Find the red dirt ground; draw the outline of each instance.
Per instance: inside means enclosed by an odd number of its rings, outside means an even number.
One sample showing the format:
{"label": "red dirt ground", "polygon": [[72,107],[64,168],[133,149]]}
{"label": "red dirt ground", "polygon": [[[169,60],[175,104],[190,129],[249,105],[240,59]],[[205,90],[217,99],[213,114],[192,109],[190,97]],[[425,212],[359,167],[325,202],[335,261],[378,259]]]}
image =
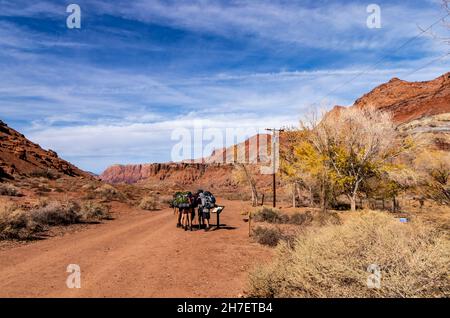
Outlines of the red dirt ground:
{"label": "red dirt ground", "polygon": [[[75,232],[71,231],[62,236],[57,236],[22,246],[0,250],[0,297],[236,297],[244,292],[247,281],[247,273],[256,264],[270,258],[271,250],[251,241],[248,237],[248,224],[241,213],[247,206],[241,202],[219,200],[226,208],[221,217],[221,224],[227,224],[222,230],[206,232],[202,231],[186,232],[175,227],[175,218],[171,209],[166,209],[156,212],[146,212],[139,210],[132,210],[124,204],[113,204],[117,219],[102,224],[92,225]],[[69,289],[66,285],[68,264],[78,264],[81,268],[81,289]]]}

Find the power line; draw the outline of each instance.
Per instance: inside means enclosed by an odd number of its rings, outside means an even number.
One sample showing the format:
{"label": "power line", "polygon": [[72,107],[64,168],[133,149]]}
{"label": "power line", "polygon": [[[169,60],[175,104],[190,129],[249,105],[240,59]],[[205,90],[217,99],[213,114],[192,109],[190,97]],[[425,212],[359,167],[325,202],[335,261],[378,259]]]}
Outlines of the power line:
{"label": "power line", "polygon": [[432,60],[424,65],[402,76],[406,78],[407,77],[427,67],[430,65],[434,64],[434,63],[444,59],[445,57],[450,56],[450,52],[447,53],[437,58]]}
{"label": "power line", "polygon": [[[371,66],[365,70],[364,70],[360,72],[349,80],[338,86],[329,92],[322,98],[318,101],[320,102],[327,98],[329,96],[337,91],[341,88],[347,85],[358,78],[365,74],[372,69],[380,64],[384,61],[389,57],[389,55],[385,55],[378,60]],[[425,33],[431,30],[434,26],[443,21],[449,16],[450,16],[450,12],[444,16],[440,18],[432,24],[423,30],[415,36],[409,39],[402,44],[391,52],[391,54],[394,53],[403,48],[414,41],[420,37]]]}

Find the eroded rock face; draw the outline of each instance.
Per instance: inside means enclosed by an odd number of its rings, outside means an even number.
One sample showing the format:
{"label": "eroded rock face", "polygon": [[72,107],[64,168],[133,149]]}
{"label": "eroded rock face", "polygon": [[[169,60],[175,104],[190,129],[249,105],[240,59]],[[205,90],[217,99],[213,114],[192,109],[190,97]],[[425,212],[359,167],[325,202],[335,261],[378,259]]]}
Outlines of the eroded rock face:
{"label": "eroded rock face", "polygon": [[450,151],[450,113],[444,113],[413,120],[409,122],[399,125],[398,128],[401,133],[405,135],[420,135],[421,140],[429,147],[433,147],[437,149],[446,151]]}
{"label": "eroded rock face", "polygon": [[[367,94],[357,100],[352,107],[357,107],[363,109],[367,107],[374,107],[381,110],[389,112],[393,115],[393,119],[398,126],[399,131],[404,135],[415,134],[420,134],[422,139],[427,141],[428,146],[444,150],[450,150],[450,73],[447,73],[433,80],[422,82],[408,82],[395,78],[388,82],[377,87]],[[336,106],[326,116],[339,116],[339,113],[346,107]]]}
{"label": "eroded rock face", "polygon": [[[450,113],[450,72],[430,81],[418,82],[408,82],[395,78],[388,82],[377,87],[357,100],[352,107],[365,108],[371,106],[381,110],[387,111],[392,113],[394,121],[399,124],[403,124],[415,120],[423,118],[446,113]],[[330,112],[330,115],[339,113],[344,107],[337,106]]]}
{"label": "eroded rock face", "polygon": [[109,167],[100,177],[103,181],[111,183],[135,183],[144,180],[150,183],[164,184],[170,187],[185,185],[202,184],[210,186],[213,184],[218,187],[223,186],[231,187],[236,186],[232,176],[232,170],[234,169],[232,165],[206,164],[182,163],[157,163],[153,164],[133,165],[117,165]]}
{"label": "eroded rock face", "polygon": [[40,170],[44,171],[49,170],[71,176],[75,176],[92,177],[68,162],[58,158],[58,155],[52,150],[47,151],[43,149],[38,145],[31,142],[23,135],[8,126],[0,119],[0,175],[4,175],[4,177],[13,177],[16,175],[26,175]]}

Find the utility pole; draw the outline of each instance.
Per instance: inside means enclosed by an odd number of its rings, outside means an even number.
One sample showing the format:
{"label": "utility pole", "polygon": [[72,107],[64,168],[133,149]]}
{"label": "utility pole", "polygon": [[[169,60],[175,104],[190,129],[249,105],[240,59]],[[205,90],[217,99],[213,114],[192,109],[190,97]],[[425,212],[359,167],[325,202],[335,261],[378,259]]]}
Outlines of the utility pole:
{"label": "utility pole", "polygon": [[273,206],[275,209],[276,205],[276,173],[277,167],[276,163],[279,159],[276,154],[280,152],[275,151],[279,145],[279,133],[285,131],[282,129],[268,128],[267,131],[271,131],[272,133],[272,146],[271,150],[272,156],[272,166],[273,170],[272,174],[273,178]]}

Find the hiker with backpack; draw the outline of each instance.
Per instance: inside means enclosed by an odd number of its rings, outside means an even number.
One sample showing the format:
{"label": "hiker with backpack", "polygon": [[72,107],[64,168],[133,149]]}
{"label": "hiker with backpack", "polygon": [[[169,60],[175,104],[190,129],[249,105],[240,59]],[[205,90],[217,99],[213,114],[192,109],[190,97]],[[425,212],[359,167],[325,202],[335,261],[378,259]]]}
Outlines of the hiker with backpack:
{"label": "hiker with backpack", "polygon": [[192,232],[192,217],[193,201],[193,197],[191,192],[176,192],[172,204],[173,207],[178,209],[177,220],[177,227],[182,227],[186,232],[189,228]]}
{"label": "hiker with backpack", "polygon": [[177,216],[177,228],[182,227],[185,231],[189,230],[192,231],[195,217],[195,210],[198,206],[198,223],[199,229],[206,223],[205,231],[210,230],[210,224],[209,222],[211,210],[216,206],[216,200],[213,194],[208,191],[198,190],[194,196],[191,192],[176,192],[170,205],[174,208],[174,212]]}
{"label": "hiker with backpack", "polygon": [[198,192],[199,204],[198,212],[199,216],[199,229],[205,222],[206,224],[205,231],[209,231],[210,227],[209,218],[210,220],[210,212],[215,206],[216,200],[214,196],[208,191],[199,190]]}

